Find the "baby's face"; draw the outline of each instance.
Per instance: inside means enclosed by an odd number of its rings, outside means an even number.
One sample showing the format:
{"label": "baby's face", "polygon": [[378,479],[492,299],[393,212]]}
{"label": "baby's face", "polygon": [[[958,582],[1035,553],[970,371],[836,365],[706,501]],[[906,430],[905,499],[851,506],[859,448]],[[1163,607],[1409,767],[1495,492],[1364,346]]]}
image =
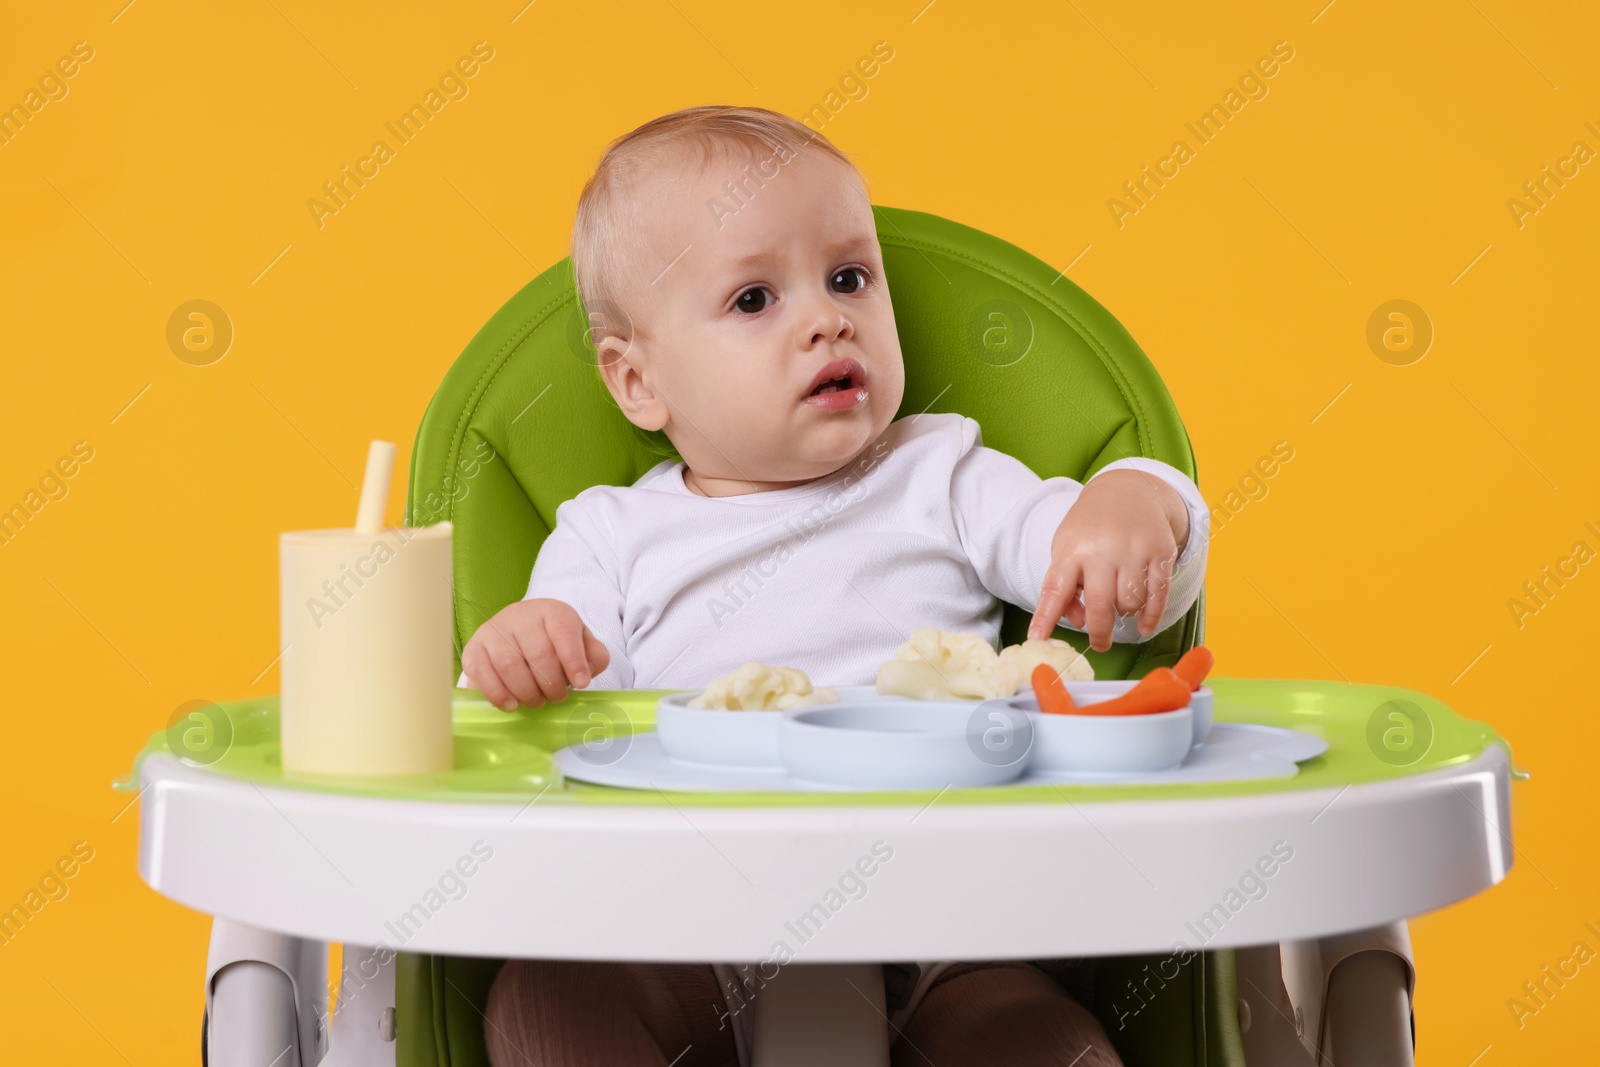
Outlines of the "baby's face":
{"label": "baby's face", "polygon": [[[631,285],[625,298],[634,317],[631,342],[600,343],[607,384],[630,419],[647,429],[664,429],[693,473],[690,486],[708,495],[732,495],[781,487],[832,473],[857,456],[892,423],[904,393],[903,362],[868,195],[850,168],[818,151],[803,151],[784,164],[771,157],[757,179],[758,165],[717,158],[700,173],[692,163],[657,185],[648,205],[643,232],[630,236]],[[723,184],[744,185],[741,207]]]}

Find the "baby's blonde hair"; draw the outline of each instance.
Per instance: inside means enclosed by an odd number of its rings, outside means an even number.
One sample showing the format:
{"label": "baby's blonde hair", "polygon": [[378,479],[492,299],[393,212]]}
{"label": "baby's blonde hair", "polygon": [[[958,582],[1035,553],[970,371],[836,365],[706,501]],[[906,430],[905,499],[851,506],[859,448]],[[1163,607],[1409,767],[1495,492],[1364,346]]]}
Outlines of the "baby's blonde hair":
{"label": "baby's blonde hair", "polygon": [[[596,332],[605,327],[631,334],[622,245],[637,230],[641,221],[638,189],[663,167],[687,154],[705,167],[721,152],[728,159],[745,154],[761,161],[775,154],[785,165],[799,152],[813,148],[846,164],[867,187],[865,179],[851,159],[817,131],[788,116],[764,108],[706,105],[676,111],[649,121],[611,143],[580,194],[573,231],[571,252],[576,289],[591,326]],[[764,184],[763,178],[747,170],[742,184],[749,195],[749,183]]]}

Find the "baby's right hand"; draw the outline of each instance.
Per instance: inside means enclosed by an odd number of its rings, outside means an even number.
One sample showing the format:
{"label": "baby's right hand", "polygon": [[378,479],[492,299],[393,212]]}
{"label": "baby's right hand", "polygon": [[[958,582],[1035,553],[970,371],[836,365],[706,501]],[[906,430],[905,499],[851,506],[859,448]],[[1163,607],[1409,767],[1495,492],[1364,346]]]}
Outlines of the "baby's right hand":
{"label": "baby's right hand", "polygon": [[536,708],[547,701],[557,702],[566,698],[568,679],[574,688],[583,688],[610,664],[608,649],[591,633],[571,606],[556,599],[530,599],[510,604],[482,625],[462,650],[462,667],[469,680],[495,705],[509,712],[521,704]]}

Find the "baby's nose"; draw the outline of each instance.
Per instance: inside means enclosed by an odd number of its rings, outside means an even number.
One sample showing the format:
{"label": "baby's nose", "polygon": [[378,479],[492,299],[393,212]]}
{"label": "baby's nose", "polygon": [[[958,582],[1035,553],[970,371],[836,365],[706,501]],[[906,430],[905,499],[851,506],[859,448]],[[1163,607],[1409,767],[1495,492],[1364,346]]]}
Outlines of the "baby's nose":
{"label": "baby's nose", "polygon": [[853,327],[848,318],[841,313],[835,312],[831,315],[822,317],[814,327],[811,339],[812,344],[823,343],[834,340],[847,338],[853,335]]}

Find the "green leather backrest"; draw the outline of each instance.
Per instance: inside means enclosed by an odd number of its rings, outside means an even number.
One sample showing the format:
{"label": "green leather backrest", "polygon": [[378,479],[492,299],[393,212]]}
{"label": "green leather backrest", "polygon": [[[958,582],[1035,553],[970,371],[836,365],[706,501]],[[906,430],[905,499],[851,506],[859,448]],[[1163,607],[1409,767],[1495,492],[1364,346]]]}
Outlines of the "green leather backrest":
{"label": "green leather backrest", "polygon": [[[906,387],[899,418],[926,410],[959,412],[979,421],[984,445],[1015,455],[1042,477],[1065,475],[1082,480],[1115,459],[1136,455],[1160,459],[1195,478],[1194,455],[1170,395],[1136,342],[1107,310],[1055,269],[1012,244],[933,214],[874,206],[906,369]],[[528,283],[491,318],[452,365],[424,415],[415,441],[407,500],[408,525],[453,522],[456,655],[482,622],[526,592],[532,565],[562,503],[595,484],[629,485],[663,458],[678,458],[664,435],[641,432],[622,415],[602,383],[567,258]],[[1202,639],[1203,601],[1181,621],[1143,645],[1115,646],[1105,654],[1089,653],[1098,678],[1131,677],[1166,663]],[[1006,644],[1023,639],[1030,613],[1008,604],[1000,633]],[[1056,632],[1083,650],[1086,638],[1063,629]]]}

